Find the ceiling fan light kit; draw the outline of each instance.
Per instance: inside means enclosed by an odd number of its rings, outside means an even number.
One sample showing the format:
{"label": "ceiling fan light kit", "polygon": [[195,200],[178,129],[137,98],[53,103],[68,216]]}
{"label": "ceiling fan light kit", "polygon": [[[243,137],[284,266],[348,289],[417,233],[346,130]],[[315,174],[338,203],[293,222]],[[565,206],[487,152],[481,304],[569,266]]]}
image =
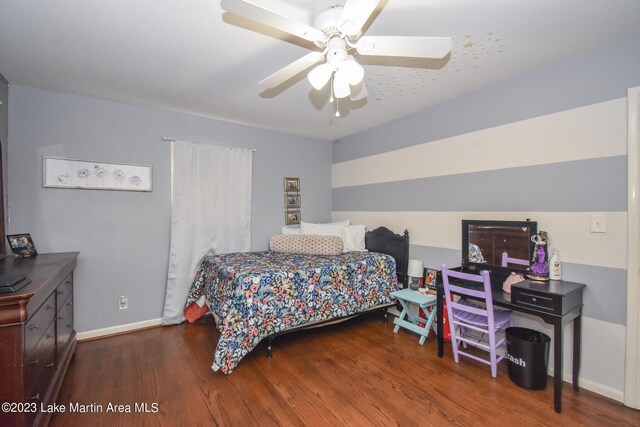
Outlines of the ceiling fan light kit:
{"label": "ceiling fan light kit", "polygon": [[[307,75],[309,82],[315,90],[322,90],[330,80],[332,84],[331,98],[343,99],[349,97],[352,101],[361,100],[367,96],[367,91],[363,81],[365,70],[348,51],[355,51],[359,55],[420,58],[444,58],[452,49],[452,38],[446,37],[362,36],[362,29],[382,0],[347,0],[344,6],[338,4],[330,7],[318,15],[310,26],[247,0],[221,0],[221,5],[224,10],[273,27],[313,43],[322,51],[314,51],[276,72],[259,83],[260,88],[264,91],[275,88],[317,64]],[[336,118],[340,116],[336,106]]]}

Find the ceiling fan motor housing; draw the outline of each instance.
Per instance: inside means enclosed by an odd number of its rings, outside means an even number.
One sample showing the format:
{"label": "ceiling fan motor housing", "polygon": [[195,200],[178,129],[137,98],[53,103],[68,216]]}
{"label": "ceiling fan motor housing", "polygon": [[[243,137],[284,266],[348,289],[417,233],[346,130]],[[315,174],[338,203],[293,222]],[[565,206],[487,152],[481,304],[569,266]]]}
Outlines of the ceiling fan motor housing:
{"label": "ceiling fan motor housing", "polygon": [[340,37],[336,35],[331,38],[328,43],[327,50],[327,62],[332,63],[339,63],[347,59],[348,55],[347,52],[347,48],[345,40]]}
{"label": "ceiling fan motor housing", "polygon": [[343,9],[343,6],[339,5],[335,5],[330,7],[326,10],[317,15],[313,22],[313,27],[320,30],[328,35],[337,34],[340,32],[337,26],[338,19],[339,19]]}

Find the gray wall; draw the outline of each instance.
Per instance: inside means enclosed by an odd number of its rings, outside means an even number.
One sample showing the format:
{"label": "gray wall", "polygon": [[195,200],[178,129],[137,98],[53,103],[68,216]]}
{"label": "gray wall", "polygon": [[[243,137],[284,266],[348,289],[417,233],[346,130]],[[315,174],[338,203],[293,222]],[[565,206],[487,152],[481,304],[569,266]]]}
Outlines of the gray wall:
{"label": "gray wall", "polygon": [[[269,238],[284,226],[282,177],[287,176],[301,177],[303,219],[314,222],[329,221],[331,212],[330,167],[331,161],[331,144],[323,141],[283,134],[215,120],[11,85],[10,94],[8,161],[8,194],[11,216],[8,230],[15,233],[30,232],[39,252],[80,251],[76,273],[76,329],[80,332],[157,318],[161,317],[165,293],[170,231],[170,144],[161,140],[165,136],[255,149],[253,167],[252,212],[252,250],[263,250],[267,248]],[[87,190],[51,189],[42,187],[42,156],[50,156],[153,165],[153,193]],[[119,295],[128,296],[129,308],[121,311],[116,307]]]}
{"label": "gray wall", "polygon": [[[343,212],[376,213],[376,218],[384,218],[384,212],[419,212],[429,219],[429,212],[466,212],[469,219],[478,218],[488,212],[514,212],[514,220],[530,217],[535,221],[539,212],[562,214],[577,212],[627,212],[627,155],[609,155],[606,146],[612,141],[602,140],[602,157],[558,162],[550,152],[540,152],[534,165],[513,168],[509,165],[518,161],[519,153],[493,153],[494,157],[503,158],[504,166],[498,169],[403,180],[333,188],[332,209],[336,218]],[[397,150],[447,138],[450,144],[460,144],[466,134],[500,126],[504,129],[524,127],[519,122],[529,119],[537,119],[537,125],[553,127],[563,111],[585,107],[627,97],[627,88],[640,85],[640,37],[635,37],[509,80],[361,133],[333,141],[333,164],[348,164],[371,155],[378,155],[381,164]],[[587,281],[589,287],[585,294],[585,315],[595,319],[618,324],[626,323],[626,270],[600,263],[595,265],[580,260],[580,255],[574,255],[575,261],[567,265],[564,280]],[[412,255],[422,254],[426,264],[434,268],[453,259],[451,247],[423,244],[413,247]],[[583,141],[568,134],[558,139],[557,143],[579,154]],[[539,224],[540,229],[561,228],[562,215],[556,215],[554,220]],[[433,151],[433,157],[424,160],[425,169],[432,162],[456,162],[457,158],[441,158]],[[622,259],[626,249],[625,242],[622,238],[615,249]],[[515,147],[524,139],[514,132],[511,142]],[[591,235],[594,247],[605,237]],[[442,230],[456,236],[458,229]],[[617,222],[614,227],[626,227],[626,223]],[[607,277],[605,281],[594,280],[595,277]],[[426,258],[427,254],[443,256]],[[407,157],[416,155],[407,150]]]}

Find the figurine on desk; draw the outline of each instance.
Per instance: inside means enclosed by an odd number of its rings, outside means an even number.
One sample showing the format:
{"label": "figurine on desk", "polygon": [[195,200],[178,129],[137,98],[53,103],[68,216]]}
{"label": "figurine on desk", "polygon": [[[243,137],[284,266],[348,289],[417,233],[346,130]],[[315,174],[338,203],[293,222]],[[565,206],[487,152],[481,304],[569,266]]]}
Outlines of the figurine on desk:
{"label": "figurine on desk", "polygon": [[547,260],[547,234],[545,231],[541,231],[530,239],[535,243],[535,249],[530,269],[532,273],[528,275],[529,278],[536,281],[549,281],[549,268],[546,262]]}

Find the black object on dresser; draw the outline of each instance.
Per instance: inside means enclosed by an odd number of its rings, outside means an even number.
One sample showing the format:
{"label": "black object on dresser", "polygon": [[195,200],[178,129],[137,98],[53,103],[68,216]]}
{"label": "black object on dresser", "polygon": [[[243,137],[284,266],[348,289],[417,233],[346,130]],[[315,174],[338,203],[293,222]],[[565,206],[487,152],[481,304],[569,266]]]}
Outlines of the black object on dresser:
{"label": "black object on dresser", "polygon": [[[579,390],[578,377],[580,366],[581,332],[581,317],[585,284],[556,280],[541,282],[528,280],[512,285],[510,294],[503,292],[502,283],[507,276],[502,272],[490,270],[491,275],[493,304],[499,306],[538,317],[548,324],[553,325],[554,371],[554,408],[557,412],[561,412],[562,405],[563,359],[563,327],[573,322],[573,352],[572,381],[574,390]],[[442,304],[444,292],[442,282],[439,278],[437,288],[437,330],[438,356],[442,357],[444,353],[444,346],[442,322]],[[474,274],[479,274],[481,270],[474,265],[455,269]],[[455,282],[459,286],[465,286],[465,283]]]}
{"label": "black object on dresser", "polygon": [[0,295],[0,379],[0,403],[30,404],[15,407],[16,411],[0,411],[0,426],[18,426],[47,425],[50,413],[40,411],[41,405],[52,404],[55,400],[76,347],[75,333],[73,323],[73,273],[78,252],[41,254],[31,258],[19,259],[8,257],[0,261],[0,275],[12,276],[23,275],[30,279],[31,283],[16,292]]}

